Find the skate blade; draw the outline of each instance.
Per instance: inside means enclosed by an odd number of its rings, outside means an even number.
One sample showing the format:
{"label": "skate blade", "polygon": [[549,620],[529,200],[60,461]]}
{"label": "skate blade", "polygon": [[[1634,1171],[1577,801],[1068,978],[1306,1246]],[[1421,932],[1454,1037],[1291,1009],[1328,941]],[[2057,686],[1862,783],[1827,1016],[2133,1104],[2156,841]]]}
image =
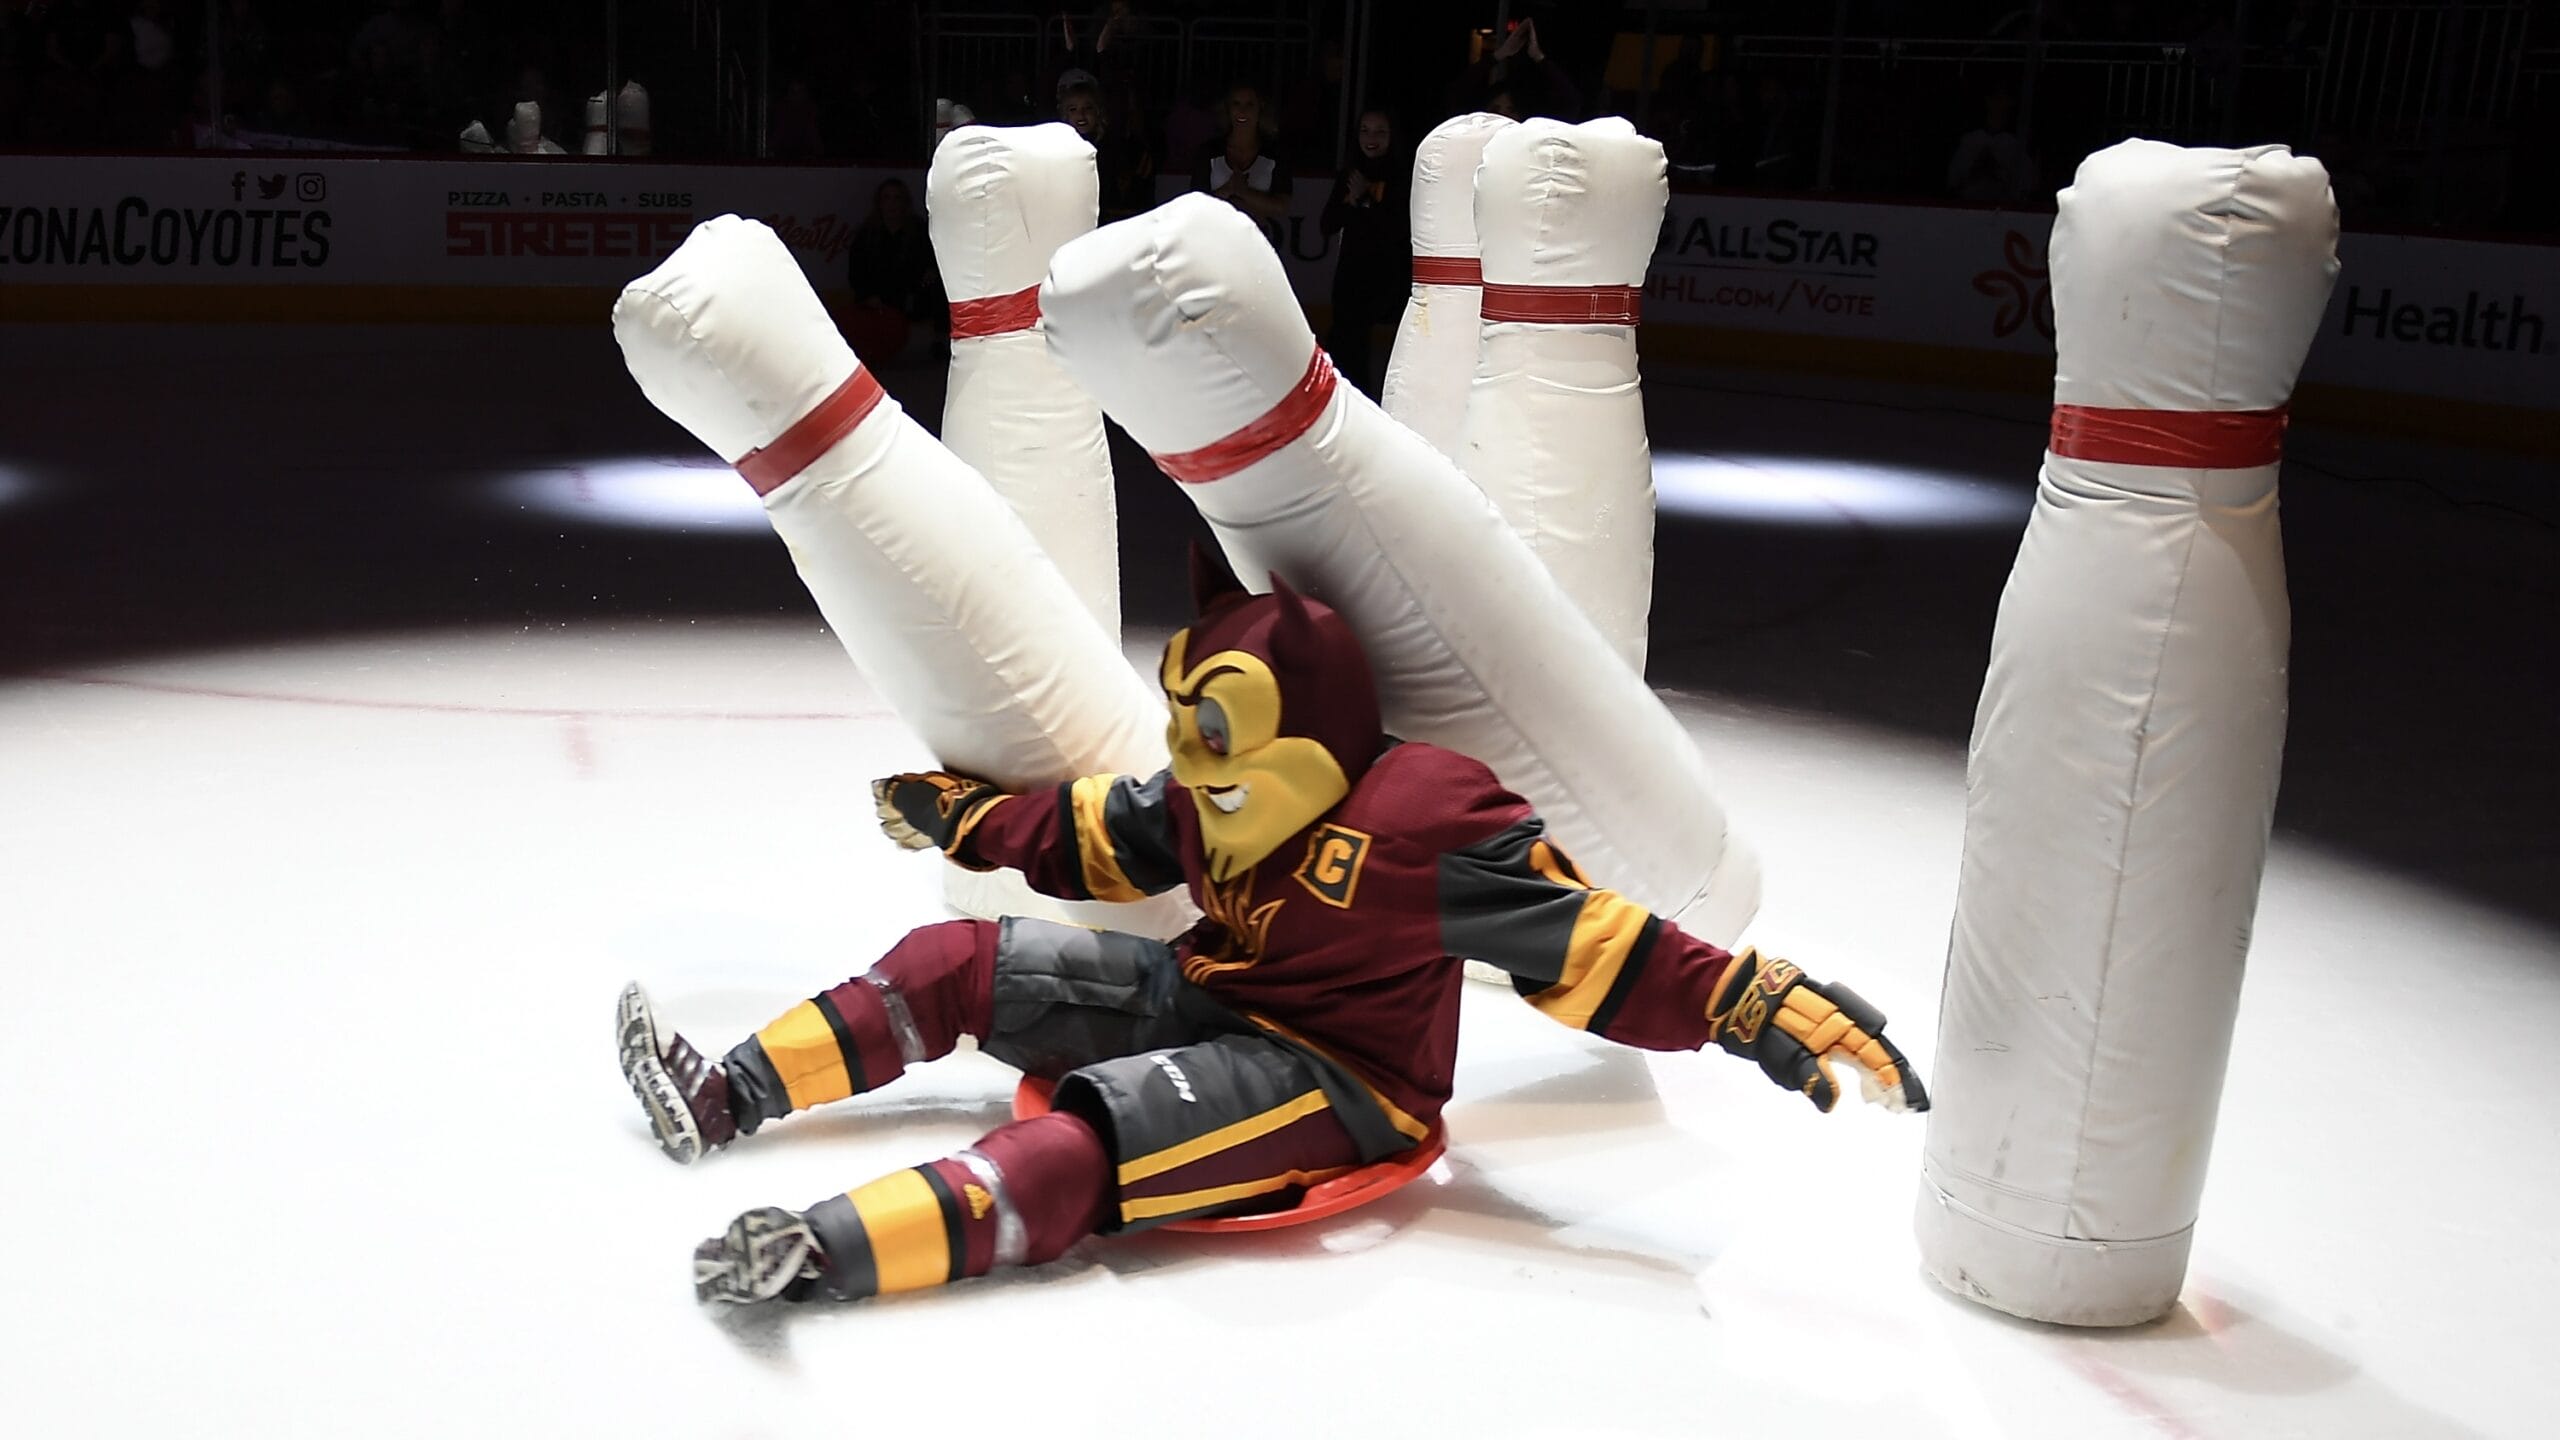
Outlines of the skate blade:
{"label": "skate blade", "polygon": [[626,1073],[662,1150],[679,1164],[689,1164],[700,1157],[703,1149],[700,1130],[681,1091],[660,1060],[651,1055],[638,1062]]}

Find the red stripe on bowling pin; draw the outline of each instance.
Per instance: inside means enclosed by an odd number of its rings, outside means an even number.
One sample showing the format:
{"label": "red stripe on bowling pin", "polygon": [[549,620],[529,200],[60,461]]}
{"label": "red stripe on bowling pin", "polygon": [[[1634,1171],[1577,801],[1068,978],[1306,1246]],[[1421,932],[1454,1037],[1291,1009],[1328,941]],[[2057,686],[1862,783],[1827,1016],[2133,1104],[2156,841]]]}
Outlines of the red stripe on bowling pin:
{"label": "red stripe on bowling pin", "polygon": [[1628,285],[1572,286],[1533,286],[1487,282],[1481,316],[1487,323],[1597,324],[1632,326],[1640,324],[1640,290]]}
{"label": "red stripe on bowling pin", "polygon": [[2057,404],[2052,413],[2049,449],[2056,456],[2087,461],[2172,468],[2239,469],[2274,464],[2280,459],[2288,415],[2287,407],[2258,411],[2159,411]]}
{"label": "red stripe on bowling pin", "polygon": [[1037,285],[1010,294],[950,303],[950,338],[954,340],[985,337],[1035,328],[1040,317]]}
{"label": "red stripe on bowling pin", "polygon": [[733,466],[759,496],[768,495],[801,473],[858,426],[886,396],[880,384],[859,363],[850,376],[814,408],[769,443],[740,458]]}
{"label": "red stripe on bowling pin", "polygon": [[1190,451],[1152,456],[1167,475],[1182,483],[1199,484],[1223,478],[1269,456],[1306,433],[1320,417],[1336,391],[1337,376],[1327,354],[1317,348],[1304,375],[1281,400],[1265,414],[1221,440]]}
{"label": "red stripe on bowling pin", "polygon": [[1412,279],[1417,285],[1483,286],[1481,260],[1474,257],[1414,255],[1412,262]]}

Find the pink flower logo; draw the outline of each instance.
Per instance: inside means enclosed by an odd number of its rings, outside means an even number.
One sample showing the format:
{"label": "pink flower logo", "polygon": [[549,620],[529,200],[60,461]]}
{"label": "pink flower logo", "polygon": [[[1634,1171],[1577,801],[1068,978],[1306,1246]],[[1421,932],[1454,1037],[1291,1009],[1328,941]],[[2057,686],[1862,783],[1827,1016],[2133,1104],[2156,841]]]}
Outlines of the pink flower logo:
{"label": "pink flower logo", "polygon": [[1994,337],[2008,338],[2031,319],[2037,332],[2049,341],[2055,333],[2048,269],[2037,262],[2033,242],[2022,233],[2012,229],[2004,235],[2003,247],[2007,270],[1986,270],[1973,277],[1972,284],[1976,290],[2001,302],[1992,322]]}

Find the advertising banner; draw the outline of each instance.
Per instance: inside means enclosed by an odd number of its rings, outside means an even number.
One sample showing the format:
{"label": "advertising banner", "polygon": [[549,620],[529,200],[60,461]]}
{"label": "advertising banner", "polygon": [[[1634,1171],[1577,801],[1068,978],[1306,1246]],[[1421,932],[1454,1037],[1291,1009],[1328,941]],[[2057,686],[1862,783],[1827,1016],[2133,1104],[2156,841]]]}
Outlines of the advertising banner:
{"label": "advertising banner", "polygon": [[[881,182],[895,175],[921,196],[922,173],[855,167],[593,163],[562,159],[229,152],[210,156],[0,156],[0,316],[17,287],[343,287],[331,315],[362,314],[363,286],[483,291],[476,314],[508,314],[507,287],[609,290],[652,267],[704,217],[737,212],[772,224],[822,293],[846,288],[849,245]],[[2049,215],[1793,197],[1673,195],[1643,296],[1646,326],[1780,334],[2030,356],[2051,355],[2052,308],[2046,257]],[[2351,232],[2340,242],[2344,269],[2303,376],[2307,382],[2560,410],[2560,249],[2542,245]],[[1263,226],[1303,302],[1327,302],[1336,242],[1320,230],[1326,177],[1300,176],[1285,218]],[[79,309],[28,306],[54,318],[79,318]],[[1162,199],[1188,187],[1170,175],[1158,183]]]}
{"label": "advertising banner", "polygon": [[[218,157],[0,157],[0,285],[188,285],[617,286],[654,266],[704,218],[734,211],[772,224],[820,288],[844,288],[847,249],[880,181],[897,172],[837,167],[598,165],[542,159],[363,157],[228,152]],[[921,171],[901,175],[920,197]]]}
{"label": "advertising banner", "polygon": [[[2046,215],[1767,197],[1675,195],[1670,204],[1645,292],[1645,323],[1816,335],[2051,355],[2053,317],[2046,251],[2052,220]],[[2342,271],[2303,376],[2306,381],[2560,410],[2560,249],[2538,245],[2348,232],[2340,241]]]}

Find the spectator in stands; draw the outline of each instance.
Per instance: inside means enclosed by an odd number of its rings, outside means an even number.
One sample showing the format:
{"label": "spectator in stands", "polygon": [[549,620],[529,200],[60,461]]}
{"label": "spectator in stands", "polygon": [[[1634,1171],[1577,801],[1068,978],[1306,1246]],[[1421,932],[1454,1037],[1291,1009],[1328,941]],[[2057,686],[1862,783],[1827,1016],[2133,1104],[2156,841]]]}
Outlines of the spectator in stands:
{"label": "spectator in stands", "polygon": [[107,91],[126,54],[123,28],[108,14],[103,0],[53,0],[40,13],[30,8],[30,19],[42,37],[43,71],[34,101],[34,127],[38,140],[77,145],[95,144],[101,137]]}
{"label": "spectator in stands", "polygon": [[299,94],[290,81],[280,75],[270,80],[259,103],[252,112],[249,128],[266,134],[290,136],[300,136],[309,129],[310,121],[301,104]]}
{"label": "spectator in stands", "polygon": [[1132,183],[1131,199],[1138,209],[1152,208],[1156,200],[1156,180],[1160,171],[1158,142],[1149,118],[1148,106],[1135,79],[1125,76],[1105,83],[1105,130],[1130,156]]}
{"label": "spectator in stands", "polygon": [[1982,125],[1960,138],[1947,167],[1947,187],[1956,197],[1977,203],[2010,204],[2039,200],[2034,157],[2014,128],[2014,99],[2004,90],[1994,90],[1984,97]]}
{"label": "spectator in stands", "polygon": [[1411,155],[1396,143],[1390,115],[1373,108],[1360,116],[1355,150],[1337,174],[1320,219],[1323,234],[1340,236],[1331,290],[1332,313],[1324,344],[1341,375],[1373,398],[1379,393],[1371,355],[1375,327],[1395,325],[1411,285],[1410,226]]}
{"label": "spectator in stands", "polygon": [[440,0],[434,31],[447,76],[446,85],[450,92],[465,97],[477,97],[493,78],[493,43],[487,21],[465,0]]}
{"label": "spectator in stands", "polygon": [[1139,213],[1153,205],[1154,162],[1141,137],[1127,137],[1115,132],[1094,79],[1080,71],[1070,71],[1062,78],[1059,96],[1059,117],[1095,148],[1100,191],[1100,220],[1105,223]]}
{"label": "spectator in stands", "polygon": [[165,0],[136,0],[125,19],[130,64],[122,68],[114,83],[111,107],[114,117],[112,142],[128,147],[149,148],[170,145],[184,101],[184,68],[179,63],[179,41]]}
{"label": "spectator in stands", "polygon": [[28,87],[30,44],[23,12],[14,4],[0,5],[0,145],[17,141],[21,137]]}
{"label": "spectator in stands", "polygon": [[1766,133],[1756,91],[1748,77],[1728,67],[1714,74],[1715,102],[1709,118],[1708,148],[1712,184],[1719,188],[1746,189],[1755,187]]}
{"label": "spectator in stands", "polygon": [[1164,117],[1162,161],[1169,173],[1179,174],[1190,168],[1199,154],[1216,140],[1220,127],[1216,97],[1208,82],[1196,82],[1177,96]]}
{"label": "spectator in stands", "polygon": [[875,191],[871,212],[857,228],[849,250],[849,281],[858,306],[897,311],[913,324],[936,330],[947,324],[946,301],[929,235],[917,212],[907,183],[894,177],[882,181]]}
{"label": "spectator in stands", "polygon": [[1259,88],[1248,81],[1237,81],[1229,87],[1223,110],[1223,134],[1200,153],[1193,167],[1193,188],[1225,200],[1259,222],[1276,225],[1285,220],[1293,182],[1288,166],[1272,151],[1278,135]]}
{"label": "spectator in stands", "polygon": [[1811,183],[1817,143],[1791,90],[1777,74],[1763,74],[1757,88],[1761,141],[1752,185],[1763,190],[1802,189]]}
{"label": "spectator in stands", "polygon": [[[373,70],[377,63],[391,71],[407,73],[416,71],[419,63],[419,42],[429,27],[413,10],[412,0],[379,0],[379,8],[353,35],[349,44],[349,59],[363,69]],[[370,53],[378,47],[384,52],[378,63]]]}
{"label": "spectator in stands", "polygon": [[1561,67],[1550,64],[1541,44],[1535,19],[1519,20],[1492,56],[1471,68],[1460,81],[1451,108],[1455,110],[1485,110],[1518,118],[1541,116],[1570,121],[1582,119],[1582,95]]}
{"label": "spectator in stands", "polygon": [[812,160],[827,154],[822,132],[820,110],[805,78],[794,76],[787,81],[782,95],[774,104],[769,138],[770,158],[781,160]]}
{"label": "spectator in stands", "polygon": [[219,21],[219,48],[226,92],[225,108],[251,108],[269,90],[269,80],[277,78],[273,69],[273,41],[255,0],[227,0]]}
{"label": "spectator in stands", "polygon": [[894,144],[892,134],[914,135],[912,127],[900,130],[892,125],[873,54],[856,55],[845,68],[842,87],[829,97],[825,130],[834,153],[872,161],[888,157]]}
{"label": "spectator in stands", "polygon": [[1131,71],[1130,51],[1139,18],[1132,0],[1108,0],[1085,21],[1062,12],[1056,21],[1070,67],[1113,80],[1126,78]]}

